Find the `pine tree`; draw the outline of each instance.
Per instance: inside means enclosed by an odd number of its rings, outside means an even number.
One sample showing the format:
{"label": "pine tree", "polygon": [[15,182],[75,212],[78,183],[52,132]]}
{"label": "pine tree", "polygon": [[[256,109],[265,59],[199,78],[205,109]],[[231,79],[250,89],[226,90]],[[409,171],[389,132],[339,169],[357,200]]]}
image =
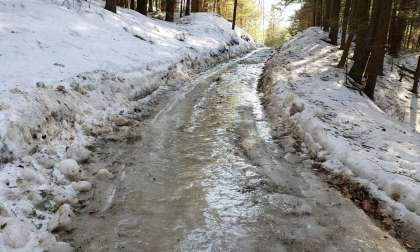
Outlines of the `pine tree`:
{"label": "pine tree", "polygon": [[201,1],[199,0],[193,0],[191,4],[191,12],[198,12],[200,11]]}
{"label": "pine tree", "polygon": [[232,24],[232,30],[235,30],[236,23],[237,9],[238,4],[238,0],[235,0],[234,3],[233,19]]}
{"label": "pine tree", "polygon": [[105,7],[106,10],[116,13],[117,9],[116,10],[117,1],[115,0],[106,0]]}
{"label": "pine tree", "polygon": [[148,12],[153,12],[153,0],[149,0],[148,3]]}
{"label": "pine tree", "polygon": [[137,11],[144,15],[147,15],[147,0],[137,0]]}
{"label": "pine tree", "polygon": [[175,18],[176,0],[166,0],[166,14],[165,21],[173,22]]}
{"label": "pine tree", "polygon": [[333,0],[324,0],[324,9],[325,9],[323,17],[324,22],[323,26],[323,30],[325,31],[329,31],[330,27],[330,23],[331,7],[331,1]]}
{"label": "pine tree", "polygon": [[367,81],[364,90],[368,97],[374,100],[374,93],[377,80],[377,76],[379,75],[381,70],[380,67],[381,61],[383,60],[385,53],[385,46],[386,46],[389,27],[389,23],[391,18],[392,12],[392,0],[378,0],[376,3],[377,14],[376,19],[377,17],[376,26],[373,33],[373,45],[367,68]]}
{"label": "pine tree", "polygon": [[402,46],[404,37],[404,33],[408,24],[408,12],[410,0],[401,0],[399,6],[394,7],[394,13],[391,24],[391,28],[389,40],[390,48],[389,54],[394,57],[398,57]]}
{"label": "pine tree", "polygon": [[417,66],[414,77],[414,82],[413,86],[412,91],[414,94],[418,94],[418,87],[420,76],[420,57],[419,55],[418,60]]}
{"label": "pine tree", "polygon": [[352,78],[356,81],[360,83],[362,82],[363,75],[366,67],[366,63],[369,55],[370,49],[369,45],[371,40],[369,33],[369,13],[371,4],[371,0],[360,0],[357,6],[358,6],[355,14],[357,18],[356,46],[354,54],[354,63],[349,73]]}
{"label": "pine tree", "polygon": [[346,39],[348,27],[349,22],[350,10],[352,2],[352,0],[345,0],[344,10],[342,24],[342,29],[341,38],[340,49],[344,49],[346,43]]}
{"label": "pine tree", "polygon": [[341,59],[337,67],[339,68],[343,68],[346,64],[350,49],[350,48],[355,36],[355,32],[357,31],[358,23],[357,12],[359,1],[365,1],[363,0],[352,0],[350,11],[349,23],[348,28],[349,34],[346,42],[343,49],[344,49]]}
{"label": "pine tree", "polygon": [[186,3],[186,7],[185,14],[186,16],[190,15],[191,11],[191,0],[187,0]]}
{"label": "pine tree", "polygon": [[339,20],[340,13],[341,1],[339,0],[330,0],[331,2],[331,7],[330,20],[330,30],[329,37],[331,41],[332,44],[337,45],[338,43]]}

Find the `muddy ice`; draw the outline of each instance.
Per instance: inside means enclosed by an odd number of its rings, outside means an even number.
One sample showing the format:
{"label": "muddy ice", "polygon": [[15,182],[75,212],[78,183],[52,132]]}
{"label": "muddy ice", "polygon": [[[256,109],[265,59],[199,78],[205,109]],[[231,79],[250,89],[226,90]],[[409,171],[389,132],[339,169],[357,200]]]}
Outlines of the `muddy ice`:
{"label": "muddy ice", "polygon": [[[272,52],[268,49],[260,49],[240,59],[219,66],[203,74],[173,95],[168,95],[155,106],[155,114],[141,123],[122,127],[121,135],[131,135],[129,139],[119,139],[118,135],[105,137],[92,146],[94,153],[93,161],[87,165],[86,170],[108,169],[112,174],[97,181],[93,191],[83,195],[86,206],[77,210],[76,231],[64,236],[64,240],[71,242],[79,251],[404,251],[397,241],[382,230],[359,209],[319,179],[311,170],[311,159],[296,150],[296,143],[285,124],[273,133],[263,110],[257,88],[258,80],[265,62]],[[93,171],[91,177],[98,175]]]}

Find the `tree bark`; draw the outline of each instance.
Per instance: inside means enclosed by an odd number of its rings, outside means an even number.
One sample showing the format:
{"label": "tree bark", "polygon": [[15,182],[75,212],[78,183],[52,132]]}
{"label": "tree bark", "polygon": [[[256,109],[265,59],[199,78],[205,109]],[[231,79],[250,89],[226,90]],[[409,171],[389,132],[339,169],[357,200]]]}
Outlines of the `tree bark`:
{"label": "tree bark", "polygon": [[356,30],[357,32],[357,14],[358,2],[361,1],[365,1],[363,0],[352,0],[349,18],[348,30],[349,34],[347,40],[343,49],[344,49],[342,56],[339,63],[337,67],[339,68],[343,68],[344,67],[348,57],[352,42],[353,42],[355,35]]}
{"label": "tree bark", "polygon": [[232,26],[232,30],[235,30],[236,23],[236,19],[237,11],[238,0],[234,0],[234,4],[233,17]]}
{"label": "tree bark", "polygon": [[106,10],[116,13],[117,9],[116,8],[117,1],[115,0],[106,0],[105,7]]}
{"label": "tree bark", "polygon": [[186,16],[190,15],[191,11],[191,0],[187,0],[186,3],[186,7],[185,14]]}
{"label": "tree bark", "polygon": [[191,5],[191,12],[199,12],[200,10],[201,1],[199,0],[192,0]]}
{"label": "tree bark", "polygon": [[374,100],[374,93],[377,81],[377,77],[380,73],[380,63],[383,58],[385,54],[385,46],[387,42],[387,38],[390,19],[392,14],[392,0],[381,0],[377,2],[378,6],[377,7],[379,11],[378,12],[377,28],[374,35],[374,41],[372,51],[367,68],[367,81],[364,90],[366,94],[370,99]]}
{"label": "tree bark", "polygon": [[354,33],[350,32],[346,42],[343,49],[343,54],[337,67],[340,68],[344,68],[345,64],[346,64],[350,49],[352,41],[353,41],[354,37]]}
{"label": "tree bark", "polygon": [[173,22],[175,18],[176,0],[166,0],[166,14],[165,21]]}
{"label": "tree bark", "polygon": [[340,10],[341,4],[341,0],[331,0],[331,6],[330,25],[330,30],[329,37],[333,45],[337,45],[338,43],[339,22]]}
{"label": "tree bark", "polygon": [[391,30],[389,40],[390,45],[390,49],[389,54],[393,56],[394,57],[398,57],[400,53],[402,46],[404,37],[404,33],[408,24],[408,14],[409,0],[401,0],[400,5],[397,12],[397,8],[395,8],[397,13],[394,14],[391,24]]}
{"label": "tree bark", "polygon": [[330,19],[331,3],[332,0],[324,0],[324,6],[325,4],[324,13],[324,23],[323,30],[325,31],[329,31],[330,27]]}
{"label": "tree bark", "polygon": [[161,7],[161,11],[165,12],[166,10],[166,0],[161,0],[160,7]]}
{"label": "tree bark", "polygon": [[137,0],[137,11],[142,14],[145,15],[147,15],[147,0]]}
{"label": "tree bark", "polygon": [[418,87],[420,76],[420,55],[418,58],[418,62],[417,67],[415,72],[413,88],[412,87],[412,91],[414,94],[418,94]]}
{"label": "tree bark", "polygon": [[410,21],[408,27],[409,25],[409,27],[406,40],[406,46],[404,47],[409,48],[410,48],[410,45],[412,41],[412,38],[414,26],[414,21]]}
{"label": "tree bark", "polygon": [[315,25],[319,27],[321,27],[322,23],[322,0],[317,0],[316,5],[316,18],[315,23],[316,21]]}
{"label": "tree bark", "polygon": [[148,3],[148,12],[153,12],[153,0],[149,0]]}
{"label": "tree bark", "polygon": [[356,81],[360,83],[362,82],[363,75],[366,67],[366,63],[369,55],[370,50],[369,46],[371,39],[369,33],[369,14],[371,2],[370,0],[359,0],[357,6],[358,6],[355,15],[357,24],[356,41],[356,46],[354,56],[354,63],[350,71],[350,76]]}
{"label": "tree bark", "polygon": [[352,4],[352,0],[346,0],[344,9],[342,25],[341,42],[341,44],[340,49],[344,49],[344,48],[346,44],[346,38],[348,27],[349,22],[350,10]]}

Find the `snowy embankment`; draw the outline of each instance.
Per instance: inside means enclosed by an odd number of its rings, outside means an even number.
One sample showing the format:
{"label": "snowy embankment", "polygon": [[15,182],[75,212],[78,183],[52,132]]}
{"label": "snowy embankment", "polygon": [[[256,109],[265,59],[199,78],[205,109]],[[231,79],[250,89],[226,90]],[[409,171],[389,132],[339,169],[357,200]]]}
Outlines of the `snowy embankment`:
{"label": "snowy embankment", "polygon": [[[230,24],[220,17],[213,14],[197,14],[184,18],[175,24],[149,18],[131,10],[121,9],[115,14],[103,10],[104,1],[93,0],[91,5],[83,0],[81,7],[76,1],[58,0],[0,0],[0,132],[0,251],[72,251],[68,244],[57,242],[51,231],[71,229],[72,206],[78,204],[78,193],[92,189],[92,182],[84,181],[84,170],[78,165],[87,160],[90,152],[85,148],[97,135],[113,131],[113,125],[123,126],[127,123],[123,116],[144,97],[169,80],[188,80],[188,74],[192,69],[196,71],[243,53],[255,47],[254,41],[242,30],[231,31]],[[97,175],[111,176],[105,170]]]}
{"label": "snowy embankment", "polygon": [[[411,94],[403,88],[410,85],[407,79],[402,83],[395,80],[396,71],[390,71],[391,66],[387,64],[385,76],[380,78],[380,83],[377,90],[377,105],[359,91],[345,86],[344,70],[335,68],[342,53],[335,47],[321,40],[328,36],[318,28],[311,28],[297,35],[275,54],[266,67],[263,82],[269,103],[267,107],[271,113],[288,119],[297,135],[304,140],[308,151],[319,160],[325,160],[323,165],[331,171],[348,176],[368,187],[374,196],[384,201],[396,219],[402,220],[407,226],[420,230],[420,136],[409,122],[398,120],[395,111],[390,109],[387,104],[403,107],[410,102]],[[403,94],[399,96],[382,95],[391,93],[385,89],[396,86]],[[391,83],[387,87],[382,83]]]}

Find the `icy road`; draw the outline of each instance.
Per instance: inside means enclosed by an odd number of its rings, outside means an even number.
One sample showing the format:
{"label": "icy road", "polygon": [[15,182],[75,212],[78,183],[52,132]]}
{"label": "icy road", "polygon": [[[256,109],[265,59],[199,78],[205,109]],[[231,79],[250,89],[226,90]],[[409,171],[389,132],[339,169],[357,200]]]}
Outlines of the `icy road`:
{"label": "icy road", "polygon": [[289,142],[286,125],[273,139],[269,122],[266,118],[256,87],[265,62],[272,52],[268,49],[259,49],[242,58],[220,65],[199,76],[196,80],[177,91],[177,95],[166,95],[156,106],[156,112],[139,126],[133,127],[129,130],[142,136],[128,141],[99,141],[96,145],[94,161],[89,165],[105,166],[117,175],[111,182],[98,184],[93,194],[87,197],[91,202],[81,211],[77,218],[78,228],[64,239],[70,242],[80,251],[291,251],[405,251],[395,239],[375,225],[373,221],[347,199],[319,179],[302,158],[284,158],[289,150],[284,146]]}

